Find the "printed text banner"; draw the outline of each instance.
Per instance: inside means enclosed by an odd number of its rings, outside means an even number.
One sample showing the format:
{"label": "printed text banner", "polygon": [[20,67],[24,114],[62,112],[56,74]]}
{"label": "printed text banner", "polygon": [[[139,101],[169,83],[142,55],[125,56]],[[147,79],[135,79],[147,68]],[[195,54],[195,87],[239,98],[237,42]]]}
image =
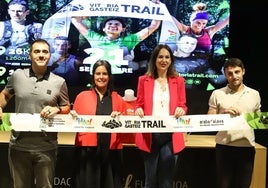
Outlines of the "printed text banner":
{"label": "printed text banner", "polygon": [[[189,115],[183,116],[177,119],[172,116],[162,117],[150,116],[146,116],[143,118],[136,116],[120,116],[114,120],[109,116],[100,116],[80,115],[74,118],[70,114],[66,115],[57,115],[49,119],[42,119],[39,114],[28,114],[4,113],[2,126],[0,124],[0,130],[7,131],[13,129],[17,131],[36,131],[59,132],[120,132],[124,133],[139,132],[203,132],[214,131],[247,129],[256,128],[256,122],[252,127],[248,124],[246,119],[250,120],[255,119],[249,117],[245,118],[244,115],[233,117],[227,114],[215,115]],[[262,128],[267,127],[262,123]],[[257,128],[260,127],[258,124]],[[253,114],[253,116],[257,114]]]}
{"label": "printed text banner", "polygon": [[118,17],[133,18],[142,19],[157,20],[161,20],[165,28],[161,31],[159,43],[164,43],[175,43],[180,34],[165,4],[161,3],[157,4],[152,2],[149,0],[142,0],[142,4],[140,0],[112,0],[114,1],[106,0],[74,0],[68,4],[48,19],[46,21],[44,24],[42,34],[42,38],[49,39],[53,39],[57,36],[68,36],[71,20],[71,18],[76,16],[93,17],[99,16],[106,17]]}

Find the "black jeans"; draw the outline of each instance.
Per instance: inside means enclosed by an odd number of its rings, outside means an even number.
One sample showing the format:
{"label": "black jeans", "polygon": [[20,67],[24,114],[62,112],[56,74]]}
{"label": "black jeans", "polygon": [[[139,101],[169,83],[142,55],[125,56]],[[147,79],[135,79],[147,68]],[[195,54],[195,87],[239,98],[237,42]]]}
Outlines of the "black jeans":
{"label": "black jeans", "polygon": [[251,183],[252,176],[254,164],[255,152],[255,147],[238,147],[216,144],[216,154],[217,176],[217,188],[249,188]]}

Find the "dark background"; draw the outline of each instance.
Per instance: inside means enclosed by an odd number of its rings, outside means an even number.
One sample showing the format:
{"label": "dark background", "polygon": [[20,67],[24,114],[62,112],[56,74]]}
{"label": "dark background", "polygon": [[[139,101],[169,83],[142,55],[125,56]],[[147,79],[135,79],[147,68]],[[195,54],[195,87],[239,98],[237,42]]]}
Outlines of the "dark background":
{"label": "dark background", "polygon": [[[260,93],[262,102],[262,111],[267,113],[268,109],[268,96],[267,89],[268,77],[265,70],[267,58],[267,49],[268,49],[266,45],[268,41],[266,35],[267,31],[266,31],[268,20],[267,12],[267,8],[264,1],[260,0],[256,0],[254,1],[244,2],[238,1],[231,1],[231,9],[230,32],[230,56],[234,57],[238,57],[244,61],[246,68],[246,73],[244,78],[244,82],[246,85],[258,90]],[[267,147],[268,145],[268,130],[255,130],[256,134],[256,141],[261,144]]]}
{"label": "dark background", "polygon": [[[253,1],[231,1],[231,9],[230,32],[230,56],[234,57],[238,57],[244,61],[246,68],[246,73],[244,78],[244,82],[246,85],[258,90],[260,93],[262,102],[262,111],[267,113],[268,109],[268,94],[267,89],[268,77],[265,69],[267,60],[267,44],[268,40],[266,35],[267,33],[267,22],[268,24],[267,7],[265,1],[259,0]],[[255,130],[256,136],[256,142],[267,147],[268,147],[268,130]],[[266,178],[266,185],[268,181],[268,178]]]}

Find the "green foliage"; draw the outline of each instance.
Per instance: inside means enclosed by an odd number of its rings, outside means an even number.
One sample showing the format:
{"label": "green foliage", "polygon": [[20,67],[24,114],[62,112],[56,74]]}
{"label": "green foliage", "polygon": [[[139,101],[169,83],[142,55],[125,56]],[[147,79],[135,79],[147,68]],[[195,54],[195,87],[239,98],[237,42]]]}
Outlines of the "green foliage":
{"label": "green foliage", "polygon": [[10,113],[3,113],[2,120],[2,124],[0,124],[0,131],[10,131],[11,129],[10,117]]}

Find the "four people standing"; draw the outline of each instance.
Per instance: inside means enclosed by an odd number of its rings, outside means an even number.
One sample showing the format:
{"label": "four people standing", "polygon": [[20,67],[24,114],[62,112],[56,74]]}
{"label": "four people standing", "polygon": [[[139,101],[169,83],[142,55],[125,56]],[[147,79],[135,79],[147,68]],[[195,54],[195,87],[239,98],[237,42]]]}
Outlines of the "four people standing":
{"label": "four people standing", "polygon": [[[0,95],[0,107],[5,107],[11,97],[15,95],[15,112],[20,113],[39,113],[42,117],[47,118],[57,113],[68,113],[70,109],[66,82],[61,78],[48,71],[47,66],[50,56],[49,44],[45,41],[37,39],[32,45],[30,50],[31,68],[23,70],[19,69],[13,73],[8,83]],[[174,115],[176,118],[187,113],[185,86],[184,79],[177,74],[174,68],[174,58],[168,46],[160,44],[154,49],[150,60],[147,73],[139,78],[135,114],[141,117],[145,115],[164,116]],[[28,187],[36,181],[37,186],[43,186],[52,187],[55,168],[57,149],[57,133],[33,133],[12,131],[9,148],[9,162],[11,173],[14,183],[14,187]],[[76,175],[74,179],[76,187],[91,185],[99,187],[122,187],[122,143],[118,134],[88,133],[77,133],[76,141],[77,153],[80,163],[77,167]],[[239,185],[249,187],[251,180],[254,162],[255,151],[254,144],[254,130],[247,131],[219,131],[216,136],[216,157],[218,177],[218,187],[228,187],[229,183],[234,188]],[[145,174],[145,187],[172,187],[174,171],[178,153],[184,149],[183,133],[136,133],[136,145],[141,151],[144,160]],[[224,64],[224,72],[228,82],[226,87],[215,90],[210,97],[208,114],[227,113],[235,116],[245,112],[259,112],[261,107],[259,93],[243,84],[243,77],[245,70],[243,63],[239,59],[231,58]],[[89,91],[84,91],[77,96],[74,105],[74,109],[78,114],[93,115],[110,115],[114,117],[126,111],[122,98],[112,89],[111,74],[111,65],[106,61],[100,60],[93,66],[93,88]],[[198,4],[190,19],[192,26],[187,26],[175,20],[177,26],[180,31],[193,34],[198,38],[197,46],[204,51],[210,50],[211,44],[210,40],[216,32],[225,27],[229,22],[229,17],[213,26],[205,28],[208,20],[208,15],[203,4]],[[25,18],[29,13],[27,2],[22,0],[22,5],[13,0],[9,7],[10,15],[13,7],[20,8],[17,12],[15,17],[23,17],[23,22],[16,22],[24,24]],[[160,26],[160,21],[154,21],[147,31],[142,33],[135,42],[137,43],[147,37]],[[37,159],[36,166],[27,166],[36,155],[41,156],[41,161],[45,158],[50,160],[46,165]],[[116,19],[111,19],[105,22],[110,26],[114,22],[125,30],[124,23]],[[81,33],[89,30],[81,30],[80,20],[72,18],[73,24],[79,28]],[[243,169],[243,176],[230,173],[236,171],[232,168]],[[237,153],[243,153],[243,160],[237,157]],[[13,40],[20,45],[24,45],[24,41]],[[39,32],[35,32],[35,38],[39,38]],[[10,33],[3,30],[2,36]],[[4,46],[11,41],[2,41]],[[224,101],[218,106],[219,98]],[[38,24],[37,29],[41,30],[42,26]],[[23,35],[21,30],[18,35]],[[198,33],[197,28],[202,29]],[[45,177],[44,172],[49,175]],[[89,100],[91,105],[87,105]],[[22,91],[21,84],[24,86]]]}
{"label": "four people standing", "polygon": [[[6,106],[11,97],[15,95],[15,111],[19,113],[40,113],[41,117],[48,118],[58,113],[69,113],[70,108],[66,83],[62,78],[53,74],[46,68],[50,57],[49,45],[45,40],[39,39],[32,43],[30,53],[32,64],[31,68],[15,70],[5,88],[0,92],[0,112],[2,117],[2,108]],[[148,115],[163,117],[172,115],[177,118],[187,113],[185,86],[184,79],[178,75],[174,68],[174,58],[168,45],[159,44],[152,52],[149,62],[148,70],[145,75],[139,77],[135,114],[141,117]],[[73,186],[78,187],[91,185],[95,187],[122,187],[123,179],[122,140],[119,133],[77,133],[75,142],[77,159],[79,163],[76,167]],[[31,132],[20,132],[12,131],[8,156],[11,173],[15,187],[28,187],[36,183],[37,186],[52,187],[56,161],[57,147],[57,133]],[[235,130],[230,131],[219,131],[216,136],[217,187],[225,188],[232,187],[250,187],[254,164],[255,152],[254,130]],[[145,174],[145,187],[172,187],[178,153],[185,148],[183,133],[136,133],[136,145],[140,150],[144,160]],[[261,101],[259,92],[243,84],[243,77],[245,73],[243,62],[237,58],[229,58],[224,65],[224,73],[228,82],[227,86],[213,91],[209,100],[209,107],[208,114],[215,114],[228,113],[234,116],[252,112],[261,112]],[[93,67],[93,82],[92,89],[79,93],[74,104],[74,112],[83,115],[109,115],[113,118],[126,112],[125,104],[121,96],[113,90],[112,83],[111,65],[105,60],[98,60]],[[31,166],[32,161],[37,166]],[[235,173],[242,170],[244,173]],[[41,158],[34,159],[37,155]],[[242,152],[243,158],[239,157]],[[24,85],[23,90],[20,85]]]}

